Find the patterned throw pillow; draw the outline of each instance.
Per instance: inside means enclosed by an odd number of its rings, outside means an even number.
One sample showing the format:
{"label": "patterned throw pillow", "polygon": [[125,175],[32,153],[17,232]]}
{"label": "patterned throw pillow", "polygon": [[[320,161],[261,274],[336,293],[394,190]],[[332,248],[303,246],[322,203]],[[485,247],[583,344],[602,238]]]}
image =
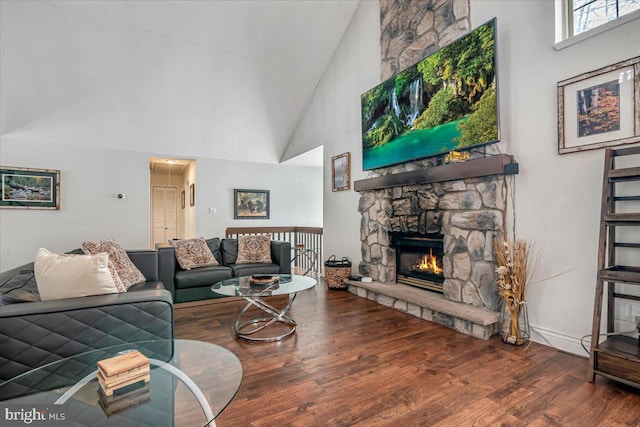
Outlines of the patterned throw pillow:
{"label": "patterned throw pillow", "polygon": [[128,291],[128,287],[123,283],[113,262],[109,258],[108,265],[108,269],[113,279],[117,289],[119,293],[127,292]]}
{"label": "patterned throw pillow", "polygon": [[186,270],[190,270],[191,268],[218,265],[218,264],[204,238],[196,238],[192,239],[185,239],[172,241],[175,251],[176,258],[181,267]]}
{"label": "patterned throw pillow", "polygon": [[[133,263],[128,256],[125,250],[113,239],[109,239],[101,241],[86,241],[82,243],[82,248],[85,253],[95,255],[101,253],[107,253],[112,264],[120,280],[128,291],[131,286],[147,281],[144,276]],[[116,285],[119,283],[116,280]]]}
{"label": "patterned throw pillow", "polygon": [[270,235],[247,235],[238,237],[238,256],[235,264],[264,263],[272,263],[270,245]]}

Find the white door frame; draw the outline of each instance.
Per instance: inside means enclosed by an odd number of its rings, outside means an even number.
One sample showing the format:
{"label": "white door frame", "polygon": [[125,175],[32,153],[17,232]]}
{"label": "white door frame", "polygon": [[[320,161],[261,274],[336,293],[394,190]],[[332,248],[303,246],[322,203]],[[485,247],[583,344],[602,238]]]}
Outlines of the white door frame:
{"label": "white door frame", "polygon": [[151,187],[150,220],[150,247],[155,250],[154,220],[155,212],[154,208],[155,188],[171,188],[175,190],[176,222],[176,232],[179,233],[179,224],[178,215],[180,215],[180,193],[179,186],[175,185],[168,185],[152,184]]}

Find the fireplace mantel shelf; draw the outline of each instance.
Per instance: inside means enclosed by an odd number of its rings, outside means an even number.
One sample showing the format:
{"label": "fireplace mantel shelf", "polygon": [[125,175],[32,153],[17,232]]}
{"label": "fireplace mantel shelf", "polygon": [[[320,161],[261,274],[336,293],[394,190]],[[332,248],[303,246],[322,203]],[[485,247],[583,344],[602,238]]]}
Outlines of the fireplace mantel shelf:
{"label": "fireplace mantel shelf", "polygon": [[430,167],[425,169],[405,172],[360,180],[354,182],[354,190],[359,192],[400,186],[449,181],[460,179],[479,177],[493,175],[509,175],[518,173],[518,164],[511,155],[503,154],[477,159],[470,160],[459,163],[454,163]]}

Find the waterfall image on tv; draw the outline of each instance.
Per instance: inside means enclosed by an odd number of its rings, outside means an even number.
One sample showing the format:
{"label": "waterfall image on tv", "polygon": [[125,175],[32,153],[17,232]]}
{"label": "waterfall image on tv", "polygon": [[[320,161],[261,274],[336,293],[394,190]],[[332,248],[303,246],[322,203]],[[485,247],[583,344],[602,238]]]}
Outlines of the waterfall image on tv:
{"label": "waterfall image on tv", "polygon": [[495,31],[496,23],[495,18],[365,93],[361,96],[362,121],[363,171],[433,156],[453,150],[463,150],[499,140],[498,104],[496,76]]}

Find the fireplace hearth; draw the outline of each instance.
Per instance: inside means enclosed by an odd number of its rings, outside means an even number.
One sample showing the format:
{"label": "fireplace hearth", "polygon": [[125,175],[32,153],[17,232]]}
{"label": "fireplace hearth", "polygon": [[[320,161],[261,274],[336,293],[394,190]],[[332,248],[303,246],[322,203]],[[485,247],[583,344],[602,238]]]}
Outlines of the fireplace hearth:
{"label": "fireplace hearth", "polygon": [[397,273],[396,278],[397,283],[418,287],[442,293],[444,280],[443,269],[443,236],[439,234],[419,234],[413,233],[391,232],[390,237],[391,248],[395,248]]}

